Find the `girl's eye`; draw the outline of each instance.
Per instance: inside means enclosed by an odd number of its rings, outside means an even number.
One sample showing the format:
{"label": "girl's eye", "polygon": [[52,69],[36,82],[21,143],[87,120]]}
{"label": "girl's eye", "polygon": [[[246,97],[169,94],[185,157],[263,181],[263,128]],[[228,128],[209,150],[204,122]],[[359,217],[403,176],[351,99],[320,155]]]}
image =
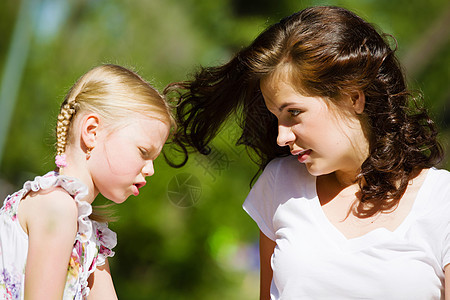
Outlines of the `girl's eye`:
{"label": "girl's eye", "polygon": [[143,148],[139,148],[140,151],[142,156],[145,158],[147,158],[149,156],[149,152]]}
{"label": "girl's eye", "polygon": [[291,116],[295,117],[299,115],[302,111],[301,110],[291,109],[287,111],[291,114]]}

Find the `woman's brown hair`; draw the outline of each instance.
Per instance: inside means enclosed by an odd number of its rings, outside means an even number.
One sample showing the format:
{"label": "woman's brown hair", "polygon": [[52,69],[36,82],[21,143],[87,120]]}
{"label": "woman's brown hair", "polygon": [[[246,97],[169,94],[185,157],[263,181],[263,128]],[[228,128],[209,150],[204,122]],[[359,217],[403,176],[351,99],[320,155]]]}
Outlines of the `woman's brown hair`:
{"label": "woman's brown hair", "polygon": [[368,133],[370,153],[362,165],[357,179],[361,190],[361,204],[355,208],[361,217],[370,216],[380,211],[388,211],[397,205],[415,171],[434,166],[442,157],[442,149],[437,140],[437,129],[425,110],[419,106],[417,101],[407,89],[404,74],[385,36],[380,35],[374,27],[350,11],[337,7],[311,7],[292,15],[269,27],[256,38],[251,45],[237,53],[229,62],[221,66],[202,68],[195,74],[192,80],[169,85],[165,92],[177,92],[178,104],[176,116],[179,127],[174,140],[184,153],[186,163],[190,147],[206,155],[209,150],[208,145],[228,117],[236,112],[243,132],[237,144],[244,144],[254,151],[261,171],[274,157],[289,155],[289,147],[279,147],[276,142],[277,134],[277,120],[266,108],[259,87],[260,80],[271,75],[282,66],[289,66],[289,79],[302,94],[323,97],[338,104],[341,95],[349,95],[361,90],[365,96],[365,108],[362,116]]}

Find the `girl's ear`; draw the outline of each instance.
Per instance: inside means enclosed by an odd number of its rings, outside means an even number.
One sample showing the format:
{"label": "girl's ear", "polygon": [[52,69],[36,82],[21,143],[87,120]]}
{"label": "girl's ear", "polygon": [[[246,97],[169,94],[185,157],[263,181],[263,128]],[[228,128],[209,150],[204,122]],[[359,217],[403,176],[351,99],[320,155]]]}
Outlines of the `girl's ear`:
{"label": "girl's ear", "polygon": [[365,106],[365,96],[363,92],[359,90],[350,96],[353,104],[353,108],[357,115],[358,114],[362,114],[364,110]]}
{"label": "girl's ear", "polygon": [[95,147],[97,139],[97,131],[98,133],[100,119],[98,115],[94,113],[91,113],[84,116],[82,121],[81,124],[81,139],[84,144],[87,148],[87,149],[91,149]]}

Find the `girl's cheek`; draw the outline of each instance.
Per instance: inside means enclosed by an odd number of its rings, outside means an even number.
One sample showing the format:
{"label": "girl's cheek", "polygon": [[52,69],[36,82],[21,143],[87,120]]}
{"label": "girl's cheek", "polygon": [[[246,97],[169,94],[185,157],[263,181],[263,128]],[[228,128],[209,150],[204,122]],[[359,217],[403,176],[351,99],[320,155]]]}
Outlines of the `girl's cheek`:
{"label": "girl's cheek", "polygon": [[110,143],[105,149],[105,157],[108,167],[113,174],[118,175],[125,175],[135,173],[140,163],[140,157],[131,149],[125,145],[119,144]]}

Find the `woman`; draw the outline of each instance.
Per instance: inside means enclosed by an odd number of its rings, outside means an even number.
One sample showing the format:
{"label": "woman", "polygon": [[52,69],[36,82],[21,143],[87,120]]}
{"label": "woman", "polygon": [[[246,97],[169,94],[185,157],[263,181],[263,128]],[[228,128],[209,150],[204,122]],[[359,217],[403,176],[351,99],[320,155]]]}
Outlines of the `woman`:
{"label": "woman", "polygon": [[255,152],[262,173],[244,203],[244,208],[260,227],[261,299],[442,299],[444,295],[446,273],[450,259],[450,216],[450,172],[434,168],[442,156],[435,125],[407,90],[403,73],[387,40],[371,25],[346,9],[335,7],[311,7],[294,14],[267,28],[251,45],[239,52],[227,64],[202,69],[189,81],[170,85],[165,92],[179,91],[177,143],[187,155],[189,146],[204,154],[208,153],[208,145],[226,119],[234,113],[241,117],[242,135],[239,141]]}

